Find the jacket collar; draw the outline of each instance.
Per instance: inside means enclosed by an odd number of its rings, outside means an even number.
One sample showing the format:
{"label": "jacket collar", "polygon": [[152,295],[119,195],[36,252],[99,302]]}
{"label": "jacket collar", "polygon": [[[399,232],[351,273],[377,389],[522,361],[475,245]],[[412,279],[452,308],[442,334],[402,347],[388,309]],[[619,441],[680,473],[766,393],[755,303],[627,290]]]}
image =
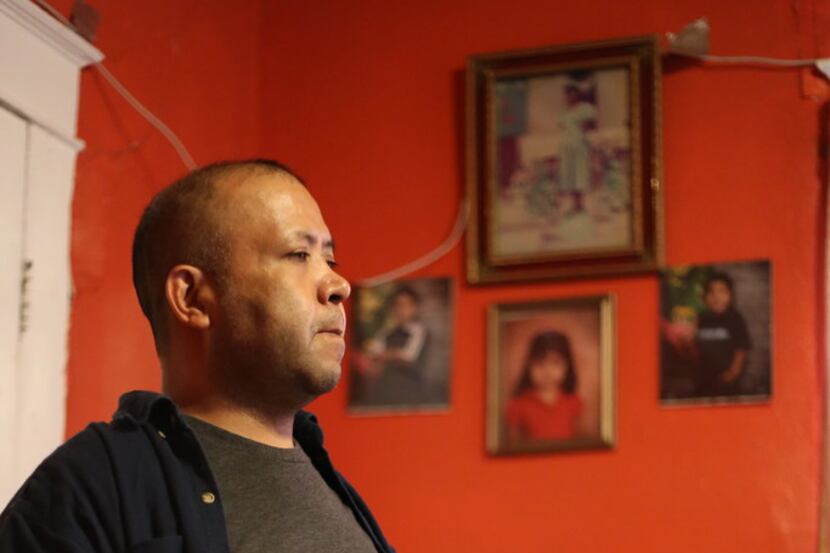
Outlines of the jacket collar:
{"label": "jacket collar", "polygon": [[[122,395],[119,400],[119,406],[113,417],[113,423],[117,424],[128,421],[141,425],[149,423],[157,425],[162,421],[170,421],[187,426],[174,402],[167,396],[155,392],[145,391],[132,391]],[[314,414],[301,410],[295,416],[293,430],[294,437],[309,456],[322,450],[323,442],[323,433]]]}
{"label": "jacket collar", "polygon": [[119,400],[118,408],[113,416],[113,422],[125,420],[129,420],[138,424],[143,424],[148,423],[153,416],[158,412],[165,411],[168,415],[173,414],[176,418],[180,418],[177,408],[170,398],[158,393],[147,391],[132,391],[122,395]]}

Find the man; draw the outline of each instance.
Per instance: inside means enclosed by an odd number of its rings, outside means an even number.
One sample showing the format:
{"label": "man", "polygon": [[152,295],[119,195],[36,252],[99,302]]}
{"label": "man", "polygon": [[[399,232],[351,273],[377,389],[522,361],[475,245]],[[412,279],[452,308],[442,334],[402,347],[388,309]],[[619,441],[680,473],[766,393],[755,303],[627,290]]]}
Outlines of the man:
{"label": "man", "polygon": [[270,160],[219,163],[197,170],[158,194],[147,208],[136,231],[133,252],[134,283],[143,312],[149,318],[162,370],[164,396],[138,391],[124,395],[111,424],[95,423],[63,445],[34,472],[0,517],[0,552],[162,552],[392,551],[363,500],[330,463],[315,418],[300,409],[337,385],[344,348],[345,317],[343,304],[351,287],[335,270],[334,243],[318,207],[298,177],[285,166]]}

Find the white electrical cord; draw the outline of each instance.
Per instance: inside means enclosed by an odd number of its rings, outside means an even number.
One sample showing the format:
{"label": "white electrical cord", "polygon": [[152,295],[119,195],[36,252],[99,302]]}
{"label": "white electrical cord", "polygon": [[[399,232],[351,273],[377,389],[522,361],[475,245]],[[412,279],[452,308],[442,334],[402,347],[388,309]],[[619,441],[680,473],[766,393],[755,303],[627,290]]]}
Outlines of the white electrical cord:
{"label": "white electrical cord", "polygon": [[[455,223],[448,237],[434,249],[419,258],[394,269],[373,277],[362,279],[359,284],[365,286],[375,286],[394,281],[432,264],[454,248],[460,241],[467,227],[468,216],[466,199],[461,198]],[[188,150],[174,132],[131,94],[102,64],[98,63],[93,66],[128,103],[167,139],[176,151],[185,166],[191,171],[198,168]],[[754,56],[717,56],[705,54],[698,54],[676,50],[669,50],[672,54],[714,63],[764,65],[782,67],[794,67],[815,66],[826,75],[830,76],[830,59],[784,59]],[[65,18],[60,17],[70,28],[71,24]],[[708,27],[704,30],[708,33]]]}
{"label": "white electrical cord", "polygon": [[723,56],[703,54],[696,54],[671,50],[667,53],[709,62],[729,64],[738,64],[765,65],[781,67],[798,67],[816,65],[825,60],[821,59],[785,59],[755,56]]}
{"label": "white electrical cord", "polygon": [[[128,103],[166,138],[176,151],[186,168],[190,171],[196,170],[197,166],[188,150],[174,132],[131,94],[101,62],[92,65]],[[33,0],[36,4],[46,11],[73,32],[80,34],[71,21],[64,16],[44,0]]]}
{"label": "white electrical cord", "polygon": [[466,229],[468,217],[467,202],[463,197],[460,202],[455,223],[452,230],[447,238],[439,245],[431,251],[419,258],[400,267],[370,278],[363,279],[358,283],[362,286],[375,286],[395,280],[412,273],[433,263],[442,257],[459,243]]}
{"label": "white electrical cord", "polygon": [[[466,229],[467,221],[467,208],[466,201],[462,198],[458,210],[455,223],[448,237],[434,249],[419,258],[391,271],[372,277],[360,280],[360,284],[364,286],[375,286],[399,279],[420,269],[430,265],[442,257],[459,243]],[[121,82],[116,79],[103,64],[99,63],[93,66],[129,104],[164,136],[174,148],[188,170],[195,170],[197,166],[188,150],[174,132],[131,94]]]}
{"label": "white electrical cord", "polygon": [[130,105],[163,135],[171,144],[189,171],[195,170],[198,167],[187,149],[178,137],[168,126],[151,112],[128,91],[112,74],[102,63],[97,63],[92,65]]}
{"label": "white electrical cord", "polygon": [[668,32],[664,34],[668,44],[665,53],[671,55],[677,55],[709,62],[727,64],[764,65],[780,67],[805,67],[814,65],[821,71],[828,76],[828,66],[830,66],[830,59],[826,58],[814,59],[785,59],[761,56],[732,56],[712,55],[708,54],[710,47],[710,28],[707,18],[701,17],[687,24],[679,32]]}
{"label": "white electrical cord", "polygon": [[[375,286],[395,280],[434,263],[457,245],[463,236],[467,223],[467,207],[466,202],[462,197],[454,226],[448,237],[434,249],[419,258],[391,271],[372,277],[360,280],[360,284],[364,286]],[[172,145],[188,170],[195,170],[197,166],[186,147],[172,130],[135,98],[102,64],[98,63],[94,65],[96,69],[130,105],[160,132]]]}
{"label": "white electrical cord", "polygon": [[[458,213],[452,230],[447,238],[437,247],[421,257],[398,268],[373,277],[361,280],[360,284],[366,286],[376,286],[401,278],[433,263],[442,257],[459,243],[465,231],[467,222],[467,210],[466,201],[462,199],[458,209]],[[94,65],[96,69],[131,106],[160,132],[172,145],[188,170],[195,170],[197,166],[187,149],[181,141],[173,131],[134,97],[102,64],[98,63]]]}
{"label": "white electrical cord", "polygon": [[[361,280],[360,284],[366,286],[376,286],[401,278],[433,263],[455,247],[461,239],[466,228],[467,218],[467,212],[466,201],[462,198],[454,226],[448,237],[434,249],[421,257],[398,268],[373,277]],[[128,103],[163,135],[172,145],[188,170],[195,170],[197,166],[187,149],[181,141],[173,131],[134,97],[102,64],[93,65],[99,72]]]}

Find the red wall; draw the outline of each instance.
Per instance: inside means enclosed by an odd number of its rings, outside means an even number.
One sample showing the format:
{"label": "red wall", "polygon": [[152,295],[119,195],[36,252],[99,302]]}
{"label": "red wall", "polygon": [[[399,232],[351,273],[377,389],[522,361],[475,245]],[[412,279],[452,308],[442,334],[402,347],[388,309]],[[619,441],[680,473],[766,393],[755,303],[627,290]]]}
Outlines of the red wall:
{"label": "red wall", "polygon": [[[774,264],[774,398],[768,405],[662,409],[657,402],[657,284],[654,276],[471,289],[464,282],[462,247],[419,275],[452,275],[458,280],[452,407],[448,414],[370,418],[345,416],[345,386],[315,403],[334,458],[371,504],[389,537],[401,552],[477,551],[658,552],[814,552],[817,540],[821,392],[820,291],[822,182],[819,176],[820,105],[802,96],[798,70],[680,67],[672,63],[664,79],[664,126],[666,253],[669,264],[769,257]],[[826,29],[825,5],[779,0],[749,2],[609,0],[575,2],[522,0],[385,2],[370,0],[181,3],[132,1],[95,3],[104,15],[98,43],[112,71],[178,133],[200,162],[261,153],[286,161],[306,177],[336,236],[345,276],[358,280],[401,264],[439,244],[449,230],[463,190],[463,67],[468,54],[673,30],[704,14],[713,26],[713,51],[795,57],[822,54],[819,30]],[[159,380],[149,335],[134,300],[129,277],[129,243],[139,212],[154,191],[183,172],[170,147],[94,74],[83,79],[79,133],[89,144],[79,160],[73,234],[73,271],[76,287],[70,339],[68,434],[110,414],[119,393],[134,387],[157,388]],[[609,293],[618,297],[618,446],[612,451],[493,459],[484,454],[485,310],[492,302]]]}
{"label": "red wall", "polygon": [[[72,435],[91,421],[109,417],[114,410],[118,395],[131,388],[158,389],[161,381],[149,329],[137,305],[131,282],[130,254],[132,235],[143,208],[157,191],[186,171],[170,145],[92,69],[86,69],[82,79],[78,134],[88,143],[78,160],[72,235],[72,269],[75,286],[69,344],[67,433]],[[142,102],[173,129],[199,162],[256,154],[260,141],[260,9],[258,3],[144,1],[92,2],[102,15],[96,46],[106,54],[105,66]]]}
{"label": "red wall", "polygon": [[[455,276],[458,280],[452,408],[448,414],[377,418],[346,417],[344,388],[317,403],[335,459],[362,490],[400,551],[731,552],[741,551],[804,552],[816,550],[819,460],[818,230],[821,186],[817,173],[818,105],[801,97],[798,71],[692,68],[668,73],[664,81],[664,127],[666,250],[668,263],[770,258],[774,265],[775,397],[769,405],[663,409],[657,404],[657,284],[654,277],[475,288],[464,285],[462,247],[420,274]],[[805,36],[813,14],[799,13],[797,3],[772,0],[754,2],[540,1],[523,0],[390,2],[355,0],[324,3],[297,0],[266,4],[264,92],[264,147],[269,154],[288,160],[308,179],[337,238],[345,274],[352,279],[367,277],[406,262],[439,243],[448,231],[463,190],[462,75],[466,56],[473,53],[674,30],[702,15],[710,17],[714,52],[795,56],[817,54],[812,35]],[[484,454],[485,310],[493,302],[608,292],[618,297],[618,447],[613,451],[493,459]]]}

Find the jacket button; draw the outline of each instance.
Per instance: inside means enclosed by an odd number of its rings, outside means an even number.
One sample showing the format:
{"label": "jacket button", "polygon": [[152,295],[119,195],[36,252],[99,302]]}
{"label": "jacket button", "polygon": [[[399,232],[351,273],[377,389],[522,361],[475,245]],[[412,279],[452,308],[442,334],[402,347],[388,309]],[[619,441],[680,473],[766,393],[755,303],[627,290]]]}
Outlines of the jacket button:
{"label": "jacket button", "polygon": [[164,439],[166,439],[166,435],[162,430],[158,430],[157,432],[160,437]]}
{"label": "jacket button", "polygon": [[214,503],[216,498],[214,494],[210,492],[206,492],[201,495],[201,497],[202,501],[206,504],[210,504]]}

